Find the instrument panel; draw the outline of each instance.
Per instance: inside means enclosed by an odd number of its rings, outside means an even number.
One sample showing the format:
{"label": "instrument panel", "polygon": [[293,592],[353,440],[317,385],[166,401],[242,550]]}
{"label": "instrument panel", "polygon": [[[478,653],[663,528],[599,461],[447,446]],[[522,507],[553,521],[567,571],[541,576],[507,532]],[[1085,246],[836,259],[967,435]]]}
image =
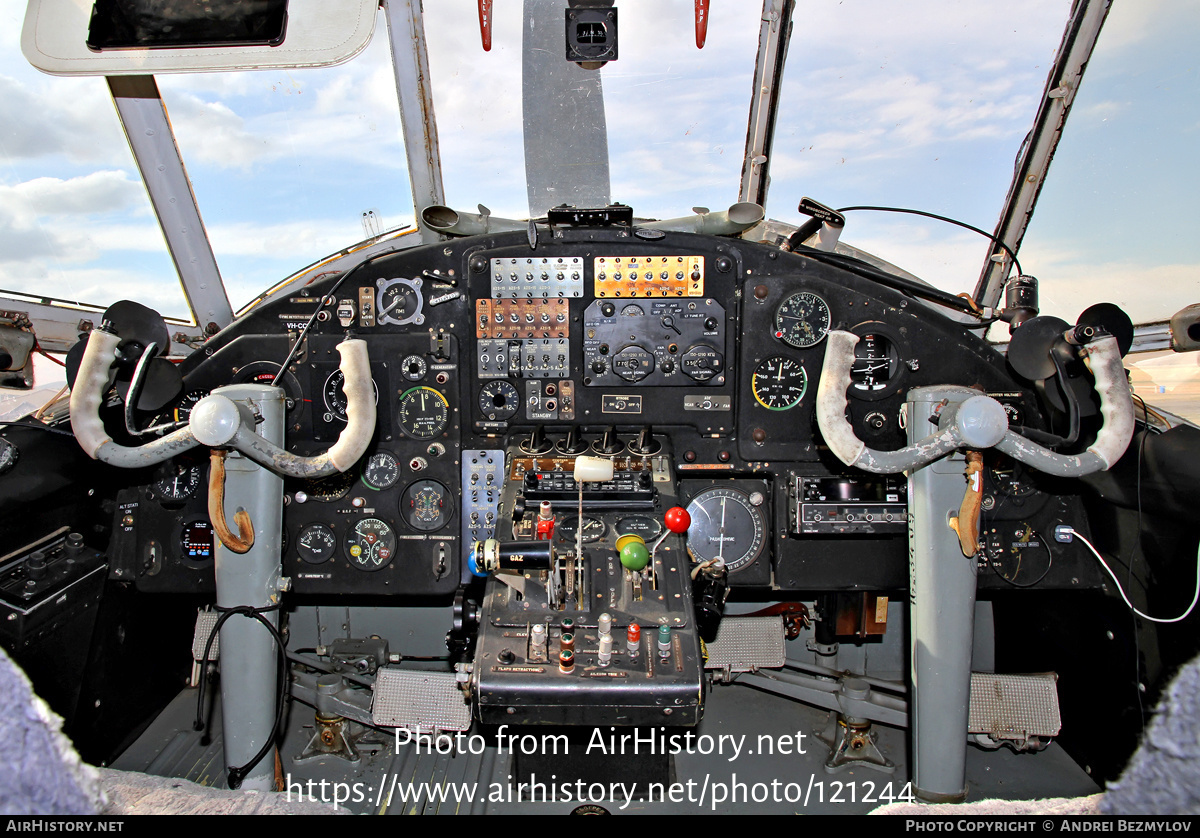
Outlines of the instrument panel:
{"label": "instrument panel", "polygon": [[[722,561],[733,587],[785,590],[897,589],[907,585],[905,494],[805,501],[805,487],[851,485],[861,476],[831,457],[816,426],[815,400],[829,329],[850,329],[861,337],[851,371],[848,414],[860,438],[875,449],[895,449],[905,444],[900,412],[909,387],[955,382],[1006,395],[1029,423],[1039,416],[1034,395],[1015,382],[998,352],[924,303],[836,266],[741,240],[673,233],[648,241],[613,228],[572,228],[531,245],[525,233],[464,238],[372,258],[329,298],[336,276],[259,307],[184,361],[185,395],[168,411],[179,418],[205,393],[230,382],[273,380],[306,321],[320,313],[279,382],[287,393],[286,447],[304,456],[328,448],[346,422],[335,346],[348,333],[368,341],[377,407],[377,433],[362,461],[344,476],[286,483],[284,568],[297,593],[445,597],[472,578],[466,558],[475,540],[505,538],[531,524],[542,499],[550,499],[560,541],[600,544],[634,531],[650,543],[662,532],[662,504],[638,501],[647,488],[679,500],[693,515],[687,546],[693,562]],[[182,460],[121,494],[122,513],[135,522],[119,531],[116,566],[147,590],[198,590],[213,583],[192,543],[204,538],[206,465]],[[1079,521],[1079,502],[1027,482],[1046,503],[1021,521],[1028,531],[996,523],[990,551],[1002,573],[981,575],[981,584],[1006,585],[1006,575],[1029,579],[1028,564],[1051,565],[1037,583],[1065,585],[1070,573],[1043,555],[1061,547],[1038,538],[1054,520]],[[581,516],[568,479],[572,458],[584,453],[616,458],[629,482],[591,493]],[[829,527],[828,518],[874,502],[883,510],[877,526]],[[1014,483],[999,464],[994,481],[1002,512],[1014,508]],[[144,555],[147,539],[158,545],[155,557]],[[670,450],[669,470],[654,464]],[[1014,572],[1019,552],[1030,559]]]}

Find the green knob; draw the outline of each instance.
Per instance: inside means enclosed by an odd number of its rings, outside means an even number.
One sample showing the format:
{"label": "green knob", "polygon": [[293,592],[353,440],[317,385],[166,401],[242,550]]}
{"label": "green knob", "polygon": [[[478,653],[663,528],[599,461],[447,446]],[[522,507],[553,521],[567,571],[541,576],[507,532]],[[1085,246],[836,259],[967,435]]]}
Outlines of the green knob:
{"label": "green knob", "polygon": [[622,546],[619,553],[621,563],[625,568],[635,572],[644,569],[649,562],[649,553],[644,542],[640,540],[630,541]]}

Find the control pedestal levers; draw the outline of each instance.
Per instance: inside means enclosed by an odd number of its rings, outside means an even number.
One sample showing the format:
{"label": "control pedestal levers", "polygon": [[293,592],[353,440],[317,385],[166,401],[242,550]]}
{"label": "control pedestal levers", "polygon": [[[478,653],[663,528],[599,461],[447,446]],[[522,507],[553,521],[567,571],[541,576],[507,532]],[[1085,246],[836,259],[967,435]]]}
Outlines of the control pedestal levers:
{"label": "control pedestal levers", "polygon": [[[476,714],[483,723],[640,726],[690,726],[700,721],[704,686],[698,627],[693,607],[690,565],[680,534],[686,531],[686,512],[679,508],[669,444],[656,438],[630,439],[612,432],[606,444],[629,454],[528,457],[528,435],[515,437],[509,447],[509,472],[500,503],[501,509],[537,510],[518,521],[502,520],[496,534],[512,535],[513,541],[486,540],[472,549],[472,570],[487,576],[481,609],[471,688]],[[551,540],[538,540],[534,521],[547,501],[556,519]],[[633,446],[655,454],[632,453]],[[653,548],[645,541],[653,533]]]}

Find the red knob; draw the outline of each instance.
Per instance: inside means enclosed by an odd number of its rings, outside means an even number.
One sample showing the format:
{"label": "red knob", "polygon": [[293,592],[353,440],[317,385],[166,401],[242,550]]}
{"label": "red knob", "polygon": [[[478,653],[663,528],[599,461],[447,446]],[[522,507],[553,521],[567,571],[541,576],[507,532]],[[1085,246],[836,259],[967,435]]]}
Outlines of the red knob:
{"label": "red knob", "polygon": [[684,534],[690,526],[691,518],[687,510],[681,507],[673,507],[665,513],[664,522],[668,530],[677,534]]}

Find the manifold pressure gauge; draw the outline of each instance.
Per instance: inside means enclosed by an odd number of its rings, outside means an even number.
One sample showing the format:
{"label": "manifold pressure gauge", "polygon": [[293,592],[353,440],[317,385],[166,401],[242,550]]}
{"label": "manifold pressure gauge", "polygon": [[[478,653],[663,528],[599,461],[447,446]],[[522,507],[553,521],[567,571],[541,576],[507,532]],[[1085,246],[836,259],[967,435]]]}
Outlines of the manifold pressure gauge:
{"label": "manifold pressure gauge", "polygon": [[763,361],[755,370],[752,377],[752,387],[754,396],[759,405],[770,410],[781,411],[796,407],[802,400],[807,390],[807,376],[803,367],[798,361],[782,356],[776,356]]}

